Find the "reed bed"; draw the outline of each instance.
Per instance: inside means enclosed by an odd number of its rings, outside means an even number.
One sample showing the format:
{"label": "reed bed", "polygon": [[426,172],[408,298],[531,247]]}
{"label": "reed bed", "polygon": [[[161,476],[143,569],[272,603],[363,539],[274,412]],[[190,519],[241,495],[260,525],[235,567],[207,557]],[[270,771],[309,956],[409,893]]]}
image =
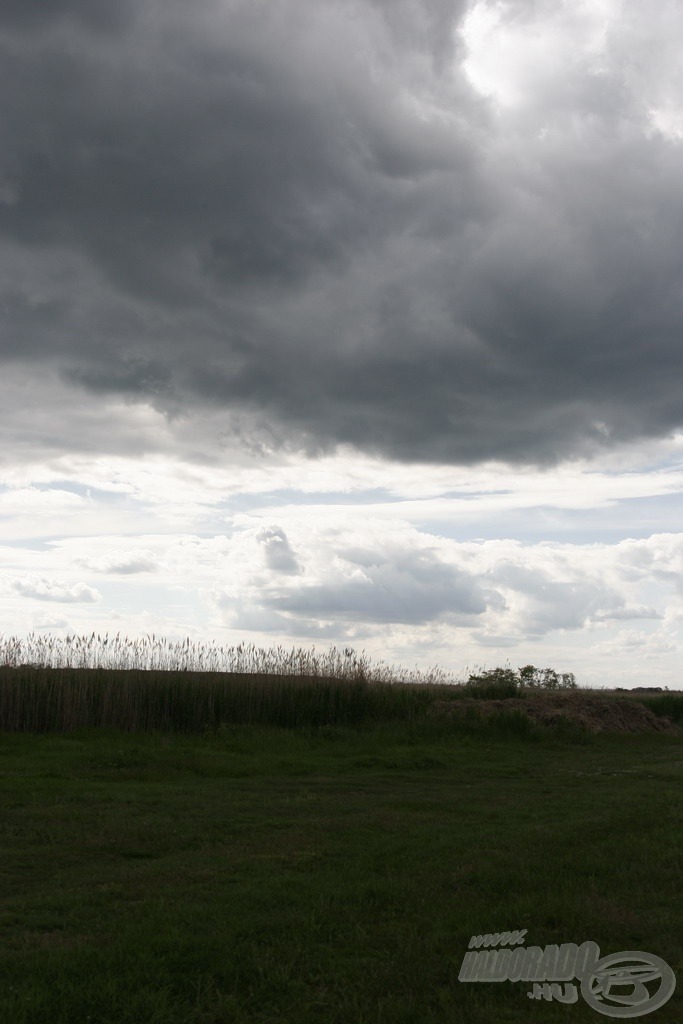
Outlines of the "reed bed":
{"label": "reed bed", "polygon": [[363,651],[359,656],[350,648],[319,654],[314,649],[261,649],[252,644],[226,648],[193,644],[188,640],[175,644],[153,635],[137,640],[93,634],[89,637],[29,637],[26,642],[14,637],[0,643],[0,730],[42,732],[101,727],[133,732],[173,731],[197,734],[215,730],[224,724],[255,723],[282,726],[356,725],[382,721],[413,721],[424,718],[432,701],[454,695],[453,679],[440,669],[403,674],[383,663],[373,667]]}
{"label": "reed bed", "polygon": [[409,673],[381,661],[373,665],[364,651],[359,654],[349,647],[340,652],[335,646],[325,653],[317,652],[315,647],[286,649],[281,645],[267,649],[248,644],[227,647],[191,642],[190,638],[176,642],[151,634],[138,638],[100,636],[94,632],[90,635],[58,637],[30,634],[27,639],[0,636],[0,667],[80,668],[188,672],[227,672],[231,673],[364,680],[371,682],[455,683],[453,675],[436,666],[425,673],[417,669]]}
{"label": "reed bed", "polygon": [[301,676],[192,673],[129,670],[24,668],[0,670],[0,730],[42,732],[100,727],[132,732],[166,731],[200,733],[216,730],[223,724],[263,724],[281,726],[357,725],[385,720],[413,721],[423,717],[429,704],[447,691],[449,686],[358,682]]}

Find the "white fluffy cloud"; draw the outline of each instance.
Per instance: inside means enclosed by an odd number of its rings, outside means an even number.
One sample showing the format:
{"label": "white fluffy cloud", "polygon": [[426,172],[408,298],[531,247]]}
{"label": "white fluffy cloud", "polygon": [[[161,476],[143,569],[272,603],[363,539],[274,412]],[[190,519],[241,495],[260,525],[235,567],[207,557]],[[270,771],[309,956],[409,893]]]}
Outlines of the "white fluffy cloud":
{"label": "white fluffy cloud", "polygon": [[70,603],[90,603],[98,601],[101,595],[94,589],[83,582],[70,584],[64,581],[51,579],[41,576],[32,575],[25,577],[3,577],[2,582],[5,593],[41,601],[46,601]]}

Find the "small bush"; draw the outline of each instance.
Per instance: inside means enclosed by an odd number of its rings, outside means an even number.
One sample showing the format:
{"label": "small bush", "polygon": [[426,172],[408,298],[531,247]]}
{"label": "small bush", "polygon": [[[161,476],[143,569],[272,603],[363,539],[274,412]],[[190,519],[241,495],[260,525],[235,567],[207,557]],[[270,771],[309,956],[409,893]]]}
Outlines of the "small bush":
{"label": "small bush", "polygon": [[468,680],[463,689],[467,696],[482,699],[502,699],[519,696],[519,679],[511,669],[505,668],[497,668],[475,675],[470,675]]}

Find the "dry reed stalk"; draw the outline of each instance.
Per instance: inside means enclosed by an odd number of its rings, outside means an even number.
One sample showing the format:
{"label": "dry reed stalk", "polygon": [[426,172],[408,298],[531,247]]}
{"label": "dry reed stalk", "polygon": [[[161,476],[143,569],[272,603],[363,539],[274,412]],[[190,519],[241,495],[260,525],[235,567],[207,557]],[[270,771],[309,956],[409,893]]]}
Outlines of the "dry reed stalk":
{"label": "dry reed stalk", "polygon": [[23,664],[43,668],[85,668],[107,670],[172,671],[185,673],[205,671],[213,672],[326,678],[356,682],[452,685],[457,679],[437,666],[426,672],[416,669],[409,673],[383,662],[373,665],[364,651],[359,654],[349,647],[339,651],[335,646],[324,653],[302,648],[286,650],[282,645],[268,649],[242,643],[233,648],[218,647],[213,640],[208,646],[191,642],[189,637],[182,641],[172,642],[155,634],[134,638],[96,634],[93,630],[90,636],[67,635],[63,638],[30,634],[26,640],[16,637],[0,638],[0,666],[17,667]]}

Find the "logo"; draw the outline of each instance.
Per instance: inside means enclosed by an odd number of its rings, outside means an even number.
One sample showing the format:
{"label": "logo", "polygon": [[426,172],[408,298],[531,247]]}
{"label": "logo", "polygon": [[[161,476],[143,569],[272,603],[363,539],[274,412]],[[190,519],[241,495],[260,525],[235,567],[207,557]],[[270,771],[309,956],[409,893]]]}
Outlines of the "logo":
{"label": "logo", "polygon": [[[600,960],[585,974],[581,984],[581,993],[588,1004],[605,1015],[617,1018],[631,1018],[644,1015],[657,1009],[667,1002],[676,987],[674,971],[659,957],[640,951],[613,953]],[[659,982],[654,992],[648,991],[647,984]]]}
{"label": "logo", "polygon": [[674,972],[666,962],[657,956],[641,951],[617,952],[601,958],[599,946],[594,942],[553,944],[545,946],[522,946],[527,929],[473,936],[460,968],[459,980],[463,982],[531,981],[534,987],[526,992],[529,999],[575,1003],[580,993],[588,1005],[603,1015],[621,1019],[642,1016],[660,1008],[673,994],[676,984]]}

